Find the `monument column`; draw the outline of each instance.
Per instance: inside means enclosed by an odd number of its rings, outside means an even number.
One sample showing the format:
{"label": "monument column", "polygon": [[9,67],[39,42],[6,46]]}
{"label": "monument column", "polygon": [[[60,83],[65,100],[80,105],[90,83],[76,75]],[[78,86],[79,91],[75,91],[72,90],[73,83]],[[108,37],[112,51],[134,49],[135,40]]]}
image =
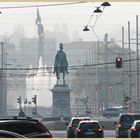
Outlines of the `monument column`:
{"label": "monument column", "polygon": [[71,116],[70,105],[70,91],[71,91],[68,85],[58,85],[56,84],[51,91],[52,91],[53,97],[52,95],[53,99],[53,104],[52,113],[52,117],[61,117],[59,116],[69,117]]}

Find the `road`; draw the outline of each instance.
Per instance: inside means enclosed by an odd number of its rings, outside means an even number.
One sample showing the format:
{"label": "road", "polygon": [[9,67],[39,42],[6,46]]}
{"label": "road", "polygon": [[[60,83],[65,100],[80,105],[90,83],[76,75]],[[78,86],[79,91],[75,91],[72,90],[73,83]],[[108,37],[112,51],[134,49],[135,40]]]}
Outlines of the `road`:
{"label": "road", "polygon": [[[67,137],[66,132],[67,131],[50,131],[52,134],[54,139],[55,138],[66,138]],[[115,135],[115,131],[113,130],[105,130],[104,133],[104,137],[113,137],[114,139]]]}

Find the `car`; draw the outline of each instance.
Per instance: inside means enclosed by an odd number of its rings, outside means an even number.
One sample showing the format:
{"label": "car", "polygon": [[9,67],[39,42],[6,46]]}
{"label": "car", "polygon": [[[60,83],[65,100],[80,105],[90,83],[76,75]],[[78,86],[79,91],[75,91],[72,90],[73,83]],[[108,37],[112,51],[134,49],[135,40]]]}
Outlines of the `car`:
{"label": "car", "polygon": [[9,131],[4,130],[0,130],[0,138],[27,138],[24,136],[19,134]]}
{"label": "car", "polygon": [[128,137],[128,131],[131,127],[134,121],[136,120],[140,120],[140,114],[138,113],[123,113],[119,115],[119,117],[118,122],[115,122],[116,126],[115,130],[116,136],[117,137]]}
{"label": "car", "polygon": [[76,116],[72,117],[70,122],[71,123],[67,124],[67,137],[70,138],[75,137],[75,129],[79,123],[80,121],[85,120],[90,120],[90,118],[89,117],[85,117],[81,116],[83,117],[78,116],[74,117]]}
{"label": "car", "polygon": [[42,122],[36,119],[34,119],[27,117],[28,118],[24,117],[9,117],[7,118],[0,118],[0,130],[4,130],[9,131],[16,133],[17,133],[24,136],[28,138],[52,138],[52,136],[48,129],[44,126]]}
{"label": "car", "polygon": [[140,120],[135,120],[132,125],[133,126],[129,129],[128,133],[129,137],[133,138],[137,138],[140,137]]}
{"label": "car", "polygon": [[80,138],[94,138],[94,137],[98,138],[102,138],[104,137],[104,133],[103,128],[99,123],[98,121],[94,120],[88,120],[84,121],[80,121],[76,129],[75,130],[75,137]]}
{"label": "car", "polygon": [[106,118],[114,117],[118,117],[122,112],[123,114],[123,109],[119,107],[110,107],[106,108],[103,112],[103,116],[108,117]]}

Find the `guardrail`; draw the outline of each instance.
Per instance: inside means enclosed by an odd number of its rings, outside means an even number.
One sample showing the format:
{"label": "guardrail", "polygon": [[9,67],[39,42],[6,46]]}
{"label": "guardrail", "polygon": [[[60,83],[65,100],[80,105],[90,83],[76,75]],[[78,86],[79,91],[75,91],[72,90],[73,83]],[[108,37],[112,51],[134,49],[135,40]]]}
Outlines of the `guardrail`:
{"label": "guardrail", "polygon": [[[57,120],[59,121],[52,121],[44,122],[48,129],[51,130],[66,130],[67,125],[66,124],[67,121],[63,121]],[[102,124],[100,125],[104,127],[104,130],[114,130],[115,128],[114,121],[99,121],[100,124]]]}

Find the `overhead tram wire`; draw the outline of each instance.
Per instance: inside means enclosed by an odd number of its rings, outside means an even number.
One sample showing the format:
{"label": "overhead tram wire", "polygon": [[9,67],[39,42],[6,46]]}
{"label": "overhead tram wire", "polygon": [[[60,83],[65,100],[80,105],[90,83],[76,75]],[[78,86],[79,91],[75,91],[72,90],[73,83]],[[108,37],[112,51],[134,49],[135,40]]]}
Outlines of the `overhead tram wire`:
{"label": "overhead tram wire", "polygon": [[[41,73],[37,74],[32,75],[34,74],[24,74],[12,75],[8,74],[7,76],[11,78],[19,77],[20,78],[27,77],[28,78],[36,76],[38,77],[47,76],[53,76],[48,73],[44,72]],[[114,74],[118,75],[118,73],[114,72],[113,69],[109,72],[112,72],[108,75],[114,75]],[[79,74],[84,74],[88,72],[82,72],[83,71],[79,72],[78,73]],[[97,72],[89,72],[87,73],[90,74],[94,74]],[[101,71],[98,73],[104,73],[104,71],[99,69],[97,69]],[[134,70],[132,71],[131,72],[131,73],[136,74],[136,71]],[[72,75],[77,75],[77,73],[74,73],[69,74]],[[126,73],[131,71],[125,71]],[[88,68],[87,67],[87,69],[88,69]],[[93,69],[92,68],[92,70],[93,70]],[[119,72],[119,71],[118,70],[118,72]],[[121,75],[121,72],[120,73]],[[139,73],[140,73],[140,72],[139,71]]]}
{"label": "overhead tram wire", "polygon": [[[113,62],[102,63],[92,64],[88,64],[84,65],[86,64],[76,65],[71,65],[70,64],[69,69],[72,69],[80,67],[87,67],[96,66],[110,64],[115,64],[115,61],[111,61]],[[48,66],[48,67],[34,68],[0,68],[0,70],[33,70],[46,69],[51,69],[55,67],[51,66]],[[125,62],[133,61],[137,61],[137,59],[132,59],[130,60],[123,60],[123,64]]]}
{"label": "overhead tram wire", "polygon": [[[96,10],[100,10],[98,8],[101,8],[99,7],[103,6],[103,12],[102,10],[100,15],[96,15],[96,18],[94,22],[93,26],[89,26],[91,29],[96,38],[104,45],[102,46],[106,48],[106,49],[114,54],[118,55],[119,54],[115,52],[106,47],[103,43],[99,37],[96,33],[94,29],[97,22],[99,18],[99,16],[100,18],[103,13],[105,9],[105,5],[104,7],[101,3],[101,6],[95,8],[97,8]],[[83,26],[86,28],[85,32],[86,30],[89,31],[88,26],[94,14],[93,13],[90,17],[86,26]],[[108,6],[109,6],[109,5],[108,4]],[[94,10],[94,12],[95,12],[95,11]],[[100,12],[99,11],[99,13],[100,13]],[[83,29],[83,31],[84,31],[84,30]]]}
{"label": "overhead tram wire", "polygon": [[85,1],[80,1],[78,2],[64,3],[50,4],[42,4],[38,5],[40,4],[36,5],[31,5],[17,6],[10,6],[4,7],[0,7],[0,9],[16,9],[27,8],[31,8],[42,7],[55,6],[61,6],[70,5],[77,4],[88,3]]}
{"label": "overhead tram wire", "polygon": [[[8,73],[8,77],[12,77],[10,78],[16,77],[20,77],[20,78],[24,77],[28,77],[39,76],[39,77],[44,76],[51,76],[49,74],[52,72],[41,72],[36,74],[31,74],[27,73],[29,74],[21,73]],[[104,73],[101,71],[105,68],[104,67],[96,68],[91,67],[91,64],[90,66],[85,66],[84,69],[86,67],[86,69],[93,69],[91,70],[95,69],[94,70],[98,69],[100,72],[100,73]],[[109,68],[111,69],[109,70],[112,70],[112,73],[115,69],[115,67],[113,66]],[[71,71],[71,75],[76,75],[76,73],[72,73],[73,71],[70,70],[74,70],[73,69],[69,69],[69,71]],[[82,67],[79,67],[75,68],[75,70],[79,69],[79,70],[84,68]],[[110,62],[108,63],[105,64],[113,64],[114,66],[114,62]],[[134,70],[130,73],[136,73],[136,71]],[[94,72],[91,74],[96,74]],[[126,71],[124,72],[128,72],[130,71]],[[84,72],[79,72],[82,73]],[[39,75],[42,74],[44,75]]]}

